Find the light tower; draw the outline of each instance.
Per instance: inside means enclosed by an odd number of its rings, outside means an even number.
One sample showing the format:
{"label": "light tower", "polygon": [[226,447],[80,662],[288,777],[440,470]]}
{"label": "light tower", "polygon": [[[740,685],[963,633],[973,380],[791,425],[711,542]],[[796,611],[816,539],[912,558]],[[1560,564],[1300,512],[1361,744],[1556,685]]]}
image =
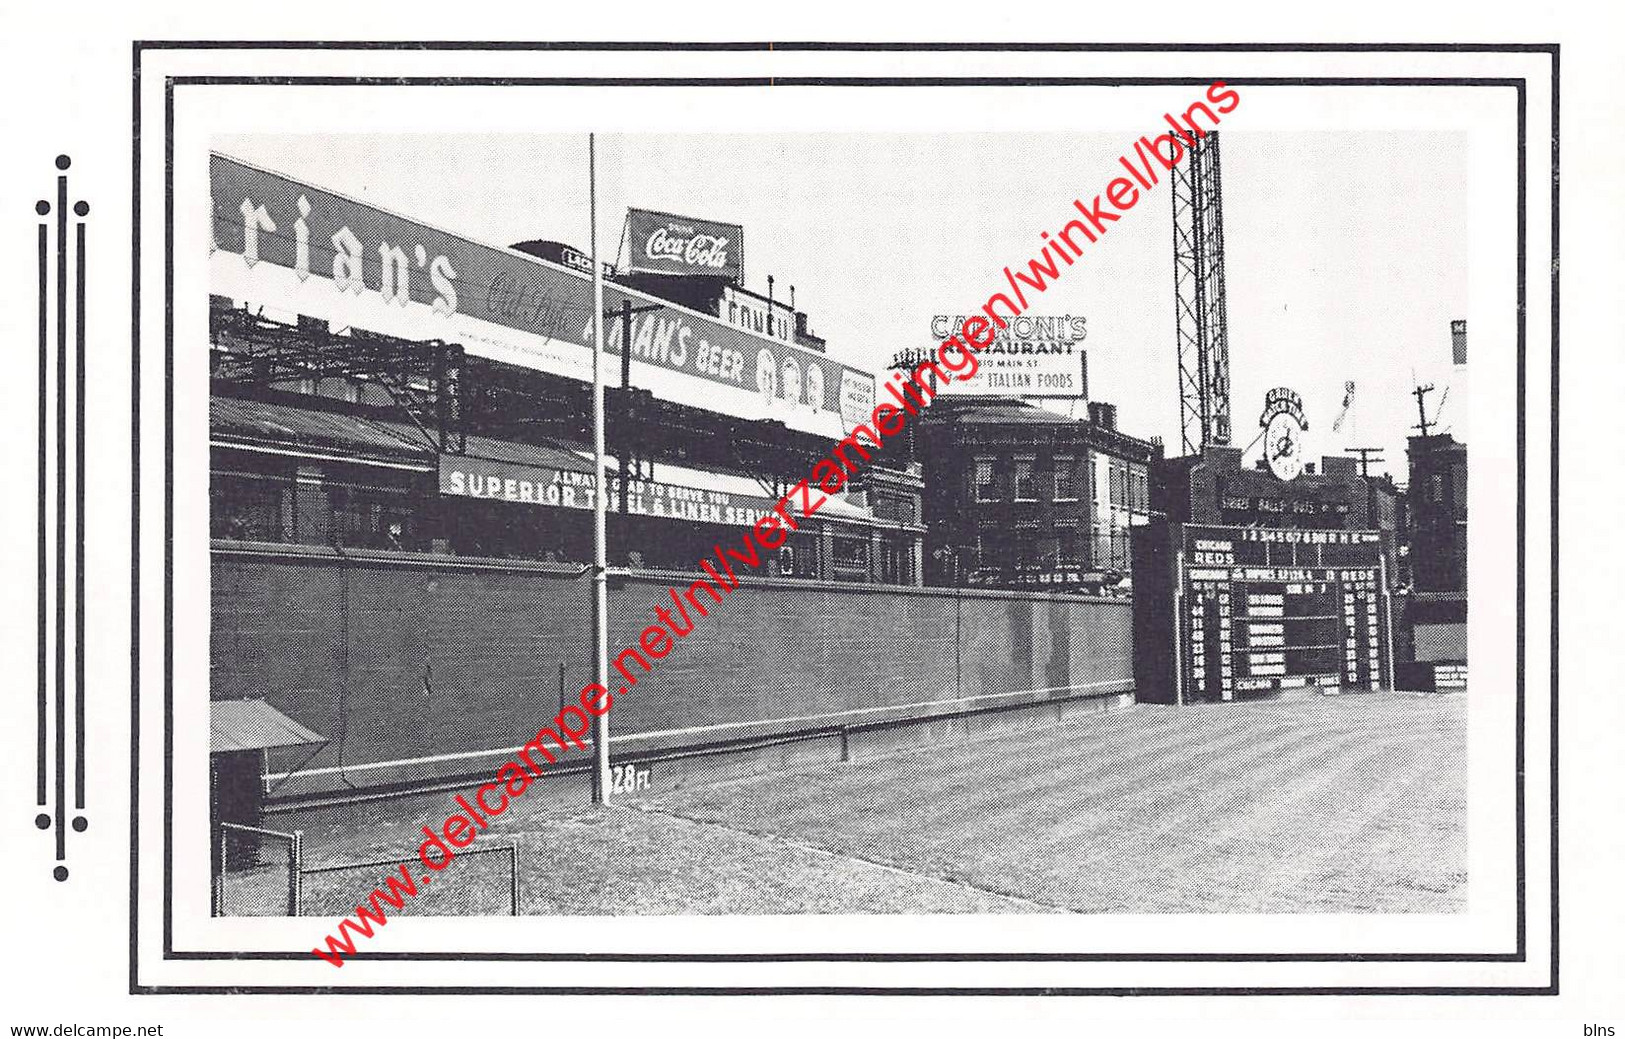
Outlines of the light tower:
{"label": "light tower", "polygon": [[1210,132],[1189,144],[1187,160],[1176,164],[1171,174],[1176,301],[1176,326],[1183,453],[1196,454],[1207,446],[1231,444],[1230,385],[1228,355],[1219,133]]}

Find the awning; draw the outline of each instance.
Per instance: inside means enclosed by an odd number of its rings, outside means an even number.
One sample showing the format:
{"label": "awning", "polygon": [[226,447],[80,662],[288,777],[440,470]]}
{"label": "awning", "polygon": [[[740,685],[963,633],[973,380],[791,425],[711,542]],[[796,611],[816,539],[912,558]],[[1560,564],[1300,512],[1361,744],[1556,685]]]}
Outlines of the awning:
{"label": "awning", "polygon": [[326,744],[327,740],[289,718],[262,700],[225,700],[211,702],[210,719],[210,754],[319,744]]}
{"label": "awning", "polygon": [[552,444],[529,444],[495,439],[471,434],[466,437],[464,456],[494,461],[515,463],[538,469],[562,470],[591,474],[591,451],[583,452]]}
{"label": "awning", "polygon": [[354,416],[247,399],[210,395],[211,445],[254,451],[267,451],[336,460],[402,466],[428,471],[433,469],[434,452],[421,443],[421,434],[413,436],[395,424]]}

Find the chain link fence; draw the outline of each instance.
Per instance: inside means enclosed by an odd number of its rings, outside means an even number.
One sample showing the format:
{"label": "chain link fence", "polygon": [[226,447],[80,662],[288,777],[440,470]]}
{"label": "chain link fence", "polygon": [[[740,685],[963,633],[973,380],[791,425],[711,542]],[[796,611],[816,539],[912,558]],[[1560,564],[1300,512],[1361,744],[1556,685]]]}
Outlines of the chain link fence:
{"label": "chain link fence", "polygon": [[300,869],[301,905],[304,915],[323,917],[353,915],[358,903],[366,904],[374,889],[390,893],[388,877],[402,883],[402,867],[415,876],[416,896],[406,896],[402,908],[384,907],[389,916],[518,916],[521,909],[518,850],[514,845],[462,849],[443,870],[427,873],[418,857],[362,861],[309,867]]}

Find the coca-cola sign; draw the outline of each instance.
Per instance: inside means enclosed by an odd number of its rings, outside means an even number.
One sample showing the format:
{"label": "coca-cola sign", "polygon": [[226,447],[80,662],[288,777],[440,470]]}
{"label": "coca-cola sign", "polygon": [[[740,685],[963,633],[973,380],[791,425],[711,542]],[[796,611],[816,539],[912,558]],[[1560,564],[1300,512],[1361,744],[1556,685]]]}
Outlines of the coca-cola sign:
{"label": "coca-cola sign", "polygon": [[742,227],[735,225],[703,220],[654,211],[629,208],[627,217],[628,241],[630,246],[632,270],[641,272],[725,277],[738,282],[743,276]]}

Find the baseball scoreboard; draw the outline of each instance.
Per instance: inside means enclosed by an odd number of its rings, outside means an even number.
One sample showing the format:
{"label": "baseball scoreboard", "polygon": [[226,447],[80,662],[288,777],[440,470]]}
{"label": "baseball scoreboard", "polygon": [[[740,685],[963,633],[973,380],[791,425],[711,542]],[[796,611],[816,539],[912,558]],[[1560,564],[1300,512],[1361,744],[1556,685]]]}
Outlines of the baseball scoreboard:
{"label": "baseball scoreboard", "polygon": [[1288,689],[1318,688],[1324,692],[1391,687],[1391,619],[1381,538],[1377,531],[1214,526],[1164,523],[1135,529],[1135,661],[1139,699],[1160,702],[1224,701],[1275,694]]}

